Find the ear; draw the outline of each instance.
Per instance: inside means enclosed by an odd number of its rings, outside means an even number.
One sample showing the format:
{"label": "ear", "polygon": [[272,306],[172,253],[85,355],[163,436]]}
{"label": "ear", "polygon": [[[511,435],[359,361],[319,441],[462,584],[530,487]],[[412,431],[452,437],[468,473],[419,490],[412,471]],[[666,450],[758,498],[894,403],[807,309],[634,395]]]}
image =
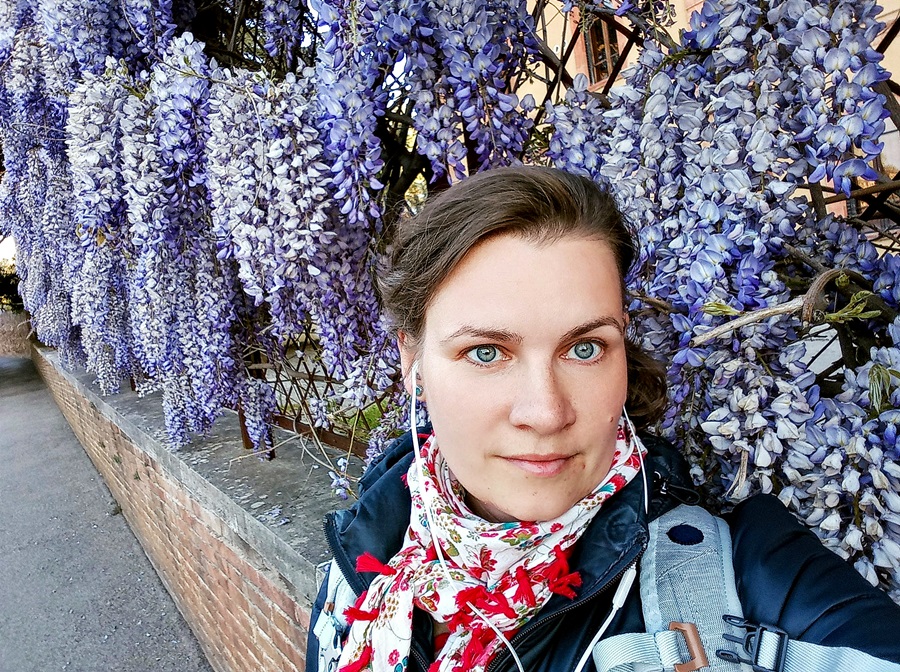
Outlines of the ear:
{"label": "ear", "polygon": [[623,326],[627,329],[630,323],[630,316],[628,312],[626,310],[623,315],[624,320],[623,322]]}
{"label": "ear", "polygon": [[414,395],[414,388],[416,383],[412,378],[412,367],[416,357],[418,350],[414,341],[406,332],[398,331],[398,347],[400,354],[402,376],[405,389],[410,395]]}

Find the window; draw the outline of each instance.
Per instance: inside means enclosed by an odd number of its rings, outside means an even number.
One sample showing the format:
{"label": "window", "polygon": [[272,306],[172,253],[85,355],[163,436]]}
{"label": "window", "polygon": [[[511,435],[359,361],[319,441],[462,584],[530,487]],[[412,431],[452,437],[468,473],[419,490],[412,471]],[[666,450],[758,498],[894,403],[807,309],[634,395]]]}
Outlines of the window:
{"label": "window", "polygon": [[589,80],[592,85],[606,81],[610,75],[619,57],[619,52],[615,29],[602,19],[596,18],[591,23],[585,34],[585,41]]}

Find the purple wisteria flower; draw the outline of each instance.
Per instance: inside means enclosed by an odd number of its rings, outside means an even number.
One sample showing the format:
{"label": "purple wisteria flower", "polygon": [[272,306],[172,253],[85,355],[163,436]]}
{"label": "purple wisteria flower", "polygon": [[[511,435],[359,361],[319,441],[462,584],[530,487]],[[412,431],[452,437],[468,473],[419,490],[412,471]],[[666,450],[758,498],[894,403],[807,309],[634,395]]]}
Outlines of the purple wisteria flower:
{"label": "purple wisteria flower", "polygon": [[264,47],[269,56],[283,63],[289,72],[297,66],[297,56],[300,49],[303,32],[299,28],[305,7],[299,0],[266,0],[262,3],[261,16],[264,30],[267,37]]}
{"label": "purple wisteria flower", "polygon": [[0,219],[5,222],[2,228],[13,235],[17,243],[17,269],[21,280],[20,291],[25,307],[32,315],[32,325],[42,342],[58,347],[63,364],[72,369],[84,361],[78,328],[72,323],[70,277],[80,261],[76,236],[65,224],[70,220],[71,187],[63,140],[66,115],[65,102],[59,98],[61,75],[30,7],[23,4],[6,8],[15,30],[8,57],[0,73],[0,142],[3,146],[5,170],[0,187]]}
{"label": "purple wisteria flower", "polygon": [[220,244],[219,259],[236,259],[243,288],[256,305],[267,303],[275,338],[284,343],[303,334],[307,320],[328,321],[329,317],[318,304],[319,294],[313,267],[338,244],[336,232],[326,230],[328,210],[333,204],[323,183],[330,170],[323,161],[323,147],[314,123],[318,112],[311,99],[310,82],[290,74],[278,84],[261,73],[221,71],[215,73],[211,90],[210,135],[207,145],[208,179],[213,227]]}
{"label": "purple wisteria flower", "polygon": [[209,219],[205,153],[208,136],[209,90],[209,67],[201,46],[187,34],[172,41],[161,62],[152,68],[145,93],[130,96],[123,105],[122,159],[130,237],[135,259],[130,274],[130,310],[135,356],[148,380],[145,389],[159,389],[162,393],[170,441],[175,448],[187,444],[191,433],[206,431],[222,409],[237,404],[240,352],[234,337],[236,279],[231,265],[216,258],[219,249]]}
{"label": "purple wisteria flower", "polygon": [[882,255],[847,222],[830,216],[819,222],[808,201],[796,191],[798,183],[831,180],[837,190],[847,192],[852,177],[872,178],[869,160],[878,154],[886,113],[875,85],[886,77],[871,43],[881,28],[875,3],[785,1],[769,7],[742,0],[712,0],[695,13],[676,53],[668,55],[648,43],[622,86],[610,92],[610,109],[603,109],[587,94],[584,80],[577,81],[562,104],[548,108],[553,129],[548,152],[554,163],[609,185],[639,233],[641,256],[630,283],[636,295],[661,299],[672,308],[664,310],[636,299],[633,306],[654,314],[637,322],[636,337],[669,366],[670,406],[661,429],[684,448],[693,460],[695,479],[706,482],[707,491],[740,499],[755,491],[775,492],[830,545],[852,559],[863,575],[897,591],[898,569],[886,559],[900,533],[886,503],[899,488],[892,456],[881,447],[873,453],[874,436],[894,435],[878,422],[863,430],[872,408],[864,393],[863,371],[847,370],[847,390],[836,399],[823,398],[800,336],[801,325],[797,313],[777,313],[707,342],[701,338],[708,330],[743,312],[781,306],[791,298],[783,268],[808,277],[809,272],[787,258],[787,242],[826,264],[881,276],[875,288],[894,306],[897,264],[891,254]]}
{"label": "purple wisteria flower", "polygon": [[117,391],[122,380],[134,374],[128,294],[129,278],[126,260],[135,252],[128,243],[126,212],[121,167],[121,128],[119,124],[128,94],[124,85],[128,73],[115,72],[115,61],[109,60],[110,72],[104,76],[87,75],[71,94],[67,127],[67,145],[72,179],[74,224],[80,242],[81,266],[73,277],[72,300],[73,321],[80,326],[82,343],[87,357],[86,368],[97,375],[97,382],[103,394]]}
{"label": "purple wisteria flower", "polygon": [[[41,339],[57,347],[68,366],[87,364],[107,392],[130,374],[142,390],[161,389],[169,436],[176,448],[210,425],[223,406],[242,408],[256,448],[269,445],[268,420],[278,401],[268,380],[247,376],[244,347],[280,357],[291,339],[311,331],[326,372],[340,383],[334,396],[309,403],[313,423],[322,426],[389,393],[391,404],[370,436],[370,457],[376,456],[409,411],[395,383],[399,362],[373,288],[388,219],[382,206],[404,196],[384,189],[392,170],[381,153],[397,127],[410,127],[406,151],[418,153],[429,176],[448,183],[489,166],[511,164],[535,151],[534,100],[515,88],[537,69],[539,51],[532,18],[524,0],[359,1],[313,0],[310,5],[318,23],[316,68],[298,69],[300,1],[264,0],[259,18],[267,52],[289,76],[219,69],[185,30],[197,11],[190,0],[0,2],[0,131],[6,170],[0,182],[0,232],[16,236],[22,297]],[[835,550],[900,600],[900,474],[897,439],[900,418],[900,327],[882,316],[862,323],[873,344],[844,368],[840,391],[820,389],[800,316],[784,307],[814,275],[797,254],[873,279],[872,290],[892,310],[900,309],[900,260],[880,250],[844,217],[817,214],[803,191],[814,183],[847,195],[857,180],[872,180],[888,113],[880,91],[887,76],[872,43],[882,28],[875,2],[707,0],[672,47],[647,40],[605,107],[581,77],[547,112],[547,160],[609,186],[638,233],[640,256],[630,278],[637,338],[668,365],[671,404],[659,429],[685,449],[708,493],[737,499],[756,491],[774,492]],[[672,18],[667,2],[564,2],[564,10],[621,15],[658,28]],[[709,331],[740,315],[765,310],[768,315],[711,339]],[[349,483],[341,465],[333,474],[335,490],[345,493]]]}

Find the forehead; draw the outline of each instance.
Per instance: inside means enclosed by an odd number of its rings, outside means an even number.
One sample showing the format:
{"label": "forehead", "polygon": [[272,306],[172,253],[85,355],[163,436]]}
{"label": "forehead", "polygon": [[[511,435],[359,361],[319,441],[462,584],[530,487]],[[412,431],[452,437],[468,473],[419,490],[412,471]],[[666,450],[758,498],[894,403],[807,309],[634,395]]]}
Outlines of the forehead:
{"label": "forehead", "polygon": [[487,240],[472,248],[437,289],[426,311],[426,332],[451,332],[466,325],[527,331],[541,329],[566,331],[579,324],[605,316],[621,319],[623,314],[622,283],[612,250],[606,242],[582,237],[566,237],[550,242],[537,242],[515,235],[501,235]]}

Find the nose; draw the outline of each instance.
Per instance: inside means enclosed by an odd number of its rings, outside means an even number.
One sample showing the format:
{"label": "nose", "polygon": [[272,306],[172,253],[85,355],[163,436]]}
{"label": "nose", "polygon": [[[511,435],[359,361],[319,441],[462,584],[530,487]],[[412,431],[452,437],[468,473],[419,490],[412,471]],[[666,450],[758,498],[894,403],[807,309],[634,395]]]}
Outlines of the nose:
{"label": "nose", "polygon": [[528,429],[540,435],[551,435],[565,429],[575,421],[575,410],[565,386],[552,366],[530,367],[522,372],[510,411],[509,420],[515,426],[522,429]]}

